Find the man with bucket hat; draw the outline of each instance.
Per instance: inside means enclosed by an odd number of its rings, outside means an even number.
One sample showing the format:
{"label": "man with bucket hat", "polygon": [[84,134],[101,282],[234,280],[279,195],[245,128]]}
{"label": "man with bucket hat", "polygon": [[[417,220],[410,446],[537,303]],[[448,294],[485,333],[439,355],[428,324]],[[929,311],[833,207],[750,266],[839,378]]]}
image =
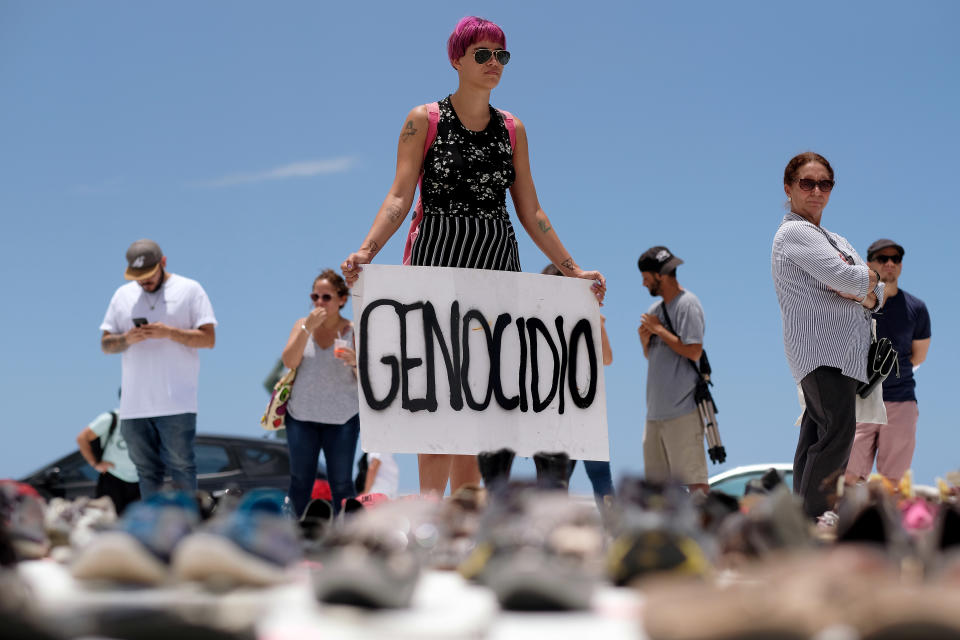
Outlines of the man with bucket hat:
{"label": "man with bucket hat", "polygon": [[194,450],[199,366],[198,349],[214,347],[216,321],[211,304],[201,285],[194,280],[165,271],[167,258],[155,241],[144,239],[132,243],[126,253],[127,267],[123,276],[130,282],[118,288],[112,298],[101,326],[101,347],[106,354],[121,353],[122,393],[119,411],[120,429],[138,473],[141,496],[145,498],[161,491],[166,473],[171,476],[174,488],[192,491],[197,488]]}
{"label": "man with bucket hat", "polygon": [[704,317],[702,306],[694,294],[680,287],[676,277],[676,267],[684,262],[664,246],[655,246],[643,253],[637,261],[644,285],[653,297],[661,297],[663,301],[654,303],[643,316],[638,331],[648,364],[647,387],[647,415],[643,439],[644,473],[649,478],[657,480],[673,479],[685,484],[692,490],[708,491],[707,465],[703,443],[703,427],[695,396],[699,375],[691,363],[697,363],[703,351]]}
{"label": "man with bucket hat", "polygon": [[874,315],[878,339],[885,338],[890,340],[899,357],[898,375],[889,375],[882,383],[883,398],[887,416],[887,424],[857,423],[854,441],[845,475],[847,483],[855,483],[869,477],[876,459],[877,472],[896,483],[910,467],[915,446],[918,410],[913,369],[925,361],[931,338],[930,317],[924,302],[899,287],[898,281],[902,271],[903,247],[890,239],[883,238],[872,243],[867,250],[868,265],[878,272],[880,280],[885,284],[885,301],[881,310]]}

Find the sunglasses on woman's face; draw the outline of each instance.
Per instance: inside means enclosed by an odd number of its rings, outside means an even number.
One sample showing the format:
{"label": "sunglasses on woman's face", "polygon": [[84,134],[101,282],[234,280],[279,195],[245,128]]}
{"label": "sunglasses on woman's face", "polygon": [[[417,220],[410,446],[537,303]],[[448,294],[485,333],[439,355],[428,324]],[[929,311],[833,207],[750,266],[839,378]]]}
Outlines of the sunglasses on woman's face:
{"label": "sunglasses on woman's face", "polygon": [[877,255],[872,258],[872,260],[880,264],[885,264],[889,261],[891,261],[895,264],[900,264],[902,259],[900,255]]}
{"label": "sunglasses on woman's face", "polygon": [[798,184],[801,190],[806,191],[813,191],[815,187],[819,188],[821,192],[826,193],[830,192],[834,186],[835,182],[832,180],[820,180],[818,181],[810,179],[799,179]]}
{"label": "sunglasses on woman's face", "polygon": [[477,48],[474,53],[474,59],[477,64],[483,64],[490,60],[493,56],[500,64],[504,66],[509,62],[511,55],[509,51],[502,49],[492,50],[488,48]]}
{"label": "sunglasses on woman's face", "polygon": [[330,294],[326,293],[322,294],[312,293],[311,292],[310,297],[313,302],[320,300],[325,303],[331,301],[334,297]]}

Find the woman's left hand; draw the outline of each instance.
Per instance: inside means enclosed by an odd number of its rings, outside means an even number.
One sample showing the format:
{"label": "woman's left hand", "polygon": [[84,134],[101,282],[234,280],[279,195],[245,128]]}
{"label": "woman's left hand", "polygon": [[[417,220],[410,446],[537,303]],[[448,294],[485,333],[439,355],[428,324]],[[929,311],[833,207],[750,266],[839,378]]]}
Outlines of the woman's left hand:
{"label": "woman's left hand", "polygon": [[336,357],[342,360],[345,366],[352,367],[356,367],[356,351],[352,348],[346,347],[341,349]]}
{"label": "woman's left hand", "polygon": [[594,281],[592,288],[593,292],[597,299],[601,307],[603,303],[606,291],[606,284],[605,277],[598,271],[585,271],[581,269],[573,276]]}

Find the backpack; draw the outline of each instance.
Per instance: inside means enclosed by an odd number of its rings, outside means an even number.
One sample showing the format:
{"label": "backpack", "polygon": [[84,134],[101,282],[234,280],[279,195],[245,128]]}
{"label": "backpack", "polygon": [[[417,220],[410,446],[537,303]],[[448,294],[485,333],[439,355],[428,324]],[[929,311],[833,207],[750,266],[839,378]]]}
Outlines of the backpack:
{"label": "backpack", "polygon": [[116,411],[111,411],[111,424],[106,435],[91,441],[91,449],[96,462],[102,461],[102,458],[106,448],[116,429],[118,422],[118,415]]}
{"label": "backpack", "polygon": [[[418,190],[419,194],[413,217],[406,241],[403,257],[403,265],[411,264],[412,246],[418,235],[423,216],[422,184],[424,169],[422,165],[418,182]],[[423,157],[424,161],[432,144],[436,137],[439,115],[439,106],[437,101],[425,105],[428,112],[428,123],[427,136],[425,141]],[[516,127],[514,117],[507,111],[500,109],[496,110],[503,116],[505,126],[508,132],[511,147],[514,151],[516,144]]]}

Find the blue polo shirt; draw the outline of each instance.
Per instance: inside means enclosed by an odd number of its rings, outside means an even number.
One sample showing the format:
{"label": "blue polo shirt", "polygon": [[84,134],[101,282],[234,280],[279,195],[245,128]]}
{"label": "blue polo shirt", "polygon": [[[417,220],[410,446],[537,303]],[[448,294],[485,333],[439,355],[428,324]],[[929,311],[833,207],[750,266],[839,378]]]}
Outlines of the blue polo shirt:
{"label": "blue polo shirt", "polygon": [[877,322],[877,338],[886,337],[891,341],[899,356],[900,375],[898,379],[894,372],[883,382],[883,400],[888,401],[900,402],[907,401],[916,401],[915,388],[915,381],[910,360],[912,353],[912,341],[931,338],[931,326],[929,314],[923,301],[900,288],[897,295],[887,298],[881,310],[874,315]]}

